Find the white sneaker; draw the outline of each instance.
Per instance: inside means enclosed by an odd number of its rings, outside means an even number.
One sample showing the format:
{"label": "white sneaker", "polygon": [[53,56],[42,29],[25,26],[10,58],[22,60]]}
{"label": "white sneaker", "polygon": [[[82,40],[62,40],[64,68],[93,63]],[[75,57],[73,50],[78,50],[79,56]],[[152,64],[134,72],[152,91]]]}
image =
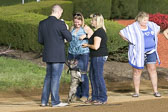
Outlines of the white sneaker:
{"label": "white sneaker", "polygon": [[161,97],[161,94],[159,92],[155,92],[154,95],[156,97]]}
{"label": "white sneaker", "polygon": [[49,106],[48,102],[47,104],[42,104],[39,106],[44,107]]}
{"label": "white sneaker", "polygon": [[52,107],[62,107],[70,105],[67,103],[60,103],[56,105],[52,105]]}

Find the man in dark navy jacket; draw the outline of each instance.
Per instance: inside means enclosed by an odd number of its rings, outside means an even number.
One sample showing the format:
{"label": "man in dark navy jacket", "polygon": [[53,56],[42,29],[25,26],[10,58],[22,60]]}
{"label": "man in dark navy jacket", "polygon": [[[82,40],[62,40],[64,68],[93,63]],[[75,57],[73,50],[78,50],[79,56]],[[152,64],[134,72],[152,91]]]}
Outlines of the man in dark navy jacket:
{"label": "man in dark navy jacket", "polygon": [[63,13],[63,9],[58,5],[54,5],[52,9],[52,13],[47,19],[43,20],[39,23],[38,42],[44,46],[43,53],[43,61],[47,63],[46,76],[44,82],[43,90],[41,100],[41,106],[48,106],[48,102],[50,94],[51,94],[51,103],[52,107],[57,107],[69,105],[66,103],[62,103],[60,102],[59,93],[59,88],[60,80],[65,61],[65,47],[64,42],[65,40],[69,42],[73,39],[72,38],[71,34],[67,29],[66,23],[60,20],[59,19]]}

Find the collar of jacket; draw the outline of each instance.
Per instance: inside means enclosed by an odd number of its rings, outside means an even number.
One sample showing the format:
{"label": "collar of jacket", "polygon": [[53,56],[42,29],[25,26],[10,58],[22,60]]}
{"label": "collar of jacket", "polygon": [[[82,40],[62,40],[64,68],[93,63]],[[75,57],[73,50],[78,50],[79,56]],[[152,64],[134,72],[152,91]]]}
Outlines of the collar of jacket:
{"label": "collar of jacket", "polygon": [[54,16],[49,16],[48,18],[56,19],[56,20],[58,19]]}

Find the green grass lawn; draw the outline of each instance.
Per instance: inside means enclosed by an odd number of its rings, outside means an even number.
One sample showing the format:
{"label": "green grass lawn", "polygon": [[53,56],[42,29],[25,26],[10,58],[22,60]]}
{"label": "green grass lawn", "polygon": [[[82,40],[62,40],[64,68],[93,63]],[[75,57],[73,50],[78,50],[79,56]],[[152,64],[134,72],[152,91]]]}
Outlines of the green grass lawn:
{"label": "green grass lawn", "polygon": [[[29,61],[25,60],[14,59],[2,57],[0,57],[0,88],[1,90],[18,89],[28,89],[41,88],[43,87],[43,83],[46,72],[45,68],[43,67],[41,67]],[[64,70],[61,78],[61,82],[64,83],[70,82],[70,75],[66,74]]]}

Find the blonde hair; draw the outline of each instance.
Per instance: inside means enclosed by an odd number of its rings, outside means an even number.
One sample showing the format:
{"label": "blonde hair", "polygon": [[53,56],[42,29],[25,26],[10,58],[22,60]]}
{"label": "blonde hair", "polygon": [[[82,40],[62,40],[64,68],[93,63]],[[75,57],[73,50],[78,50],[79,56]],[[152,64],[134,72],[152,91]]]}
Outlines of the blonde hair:
{"label": "blonde hair", "polygon": [[90,15],[91,19],[97,20],[96,21],[96,29],[101,28],[103,28],[106,32],[106,29],[104,23],[104,19],[102,15],[103,14],[92,14]]}
{"label": "blonde hair", "polygon": [[83,17],[82,13],[78,12],[74,14],[73,15],[73,20],[78,19],[76,20],[81,20],[82,22],[82,26],[83,28],[85,24],[84,21],[84,15]]}
{"label": "blonde hair", "polygon": [[140,22],[143,18],[148,17],[149,19],[149,14],[145,12],[139,12],[137,16],[135,18],[136,21]]}

